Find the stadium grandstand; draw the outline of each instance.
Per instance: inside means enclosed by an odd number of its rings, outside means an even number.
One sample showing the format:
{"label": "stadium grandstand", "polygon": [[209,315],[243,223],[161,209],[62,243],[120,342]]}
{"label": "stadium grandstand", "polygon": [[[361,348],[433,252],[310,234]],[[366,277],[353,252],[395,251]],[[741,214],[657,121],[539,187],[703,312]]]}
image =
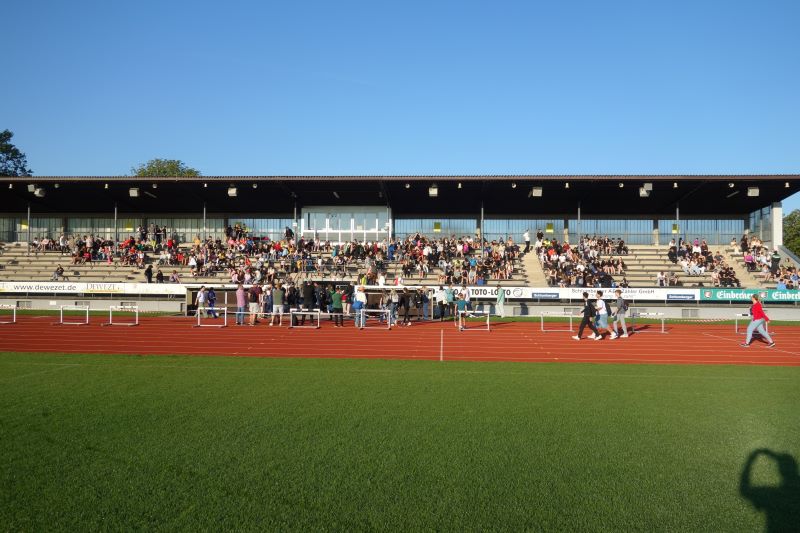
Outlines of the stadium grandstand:
{"label": "stadium grandstand", "polygon": [[502,287],[508,294],[514,314],[527,314],[527,305],[551,305],[573,300],[584,288],[624,288],[633,300],[717,302],[740,290],[759,289],[780,302],[795,302],[798,283],[795,259],[782,245],[782,200],[800,190],[799,175],[597,175],[487,176],[325,176],[91,177],[53,176],[0,178],[0,252],[0,285],[4,304],[44,309],[56,302],[132,301],[155,310],[189,311],[201,285],[215,285],[227,303],[238,283],[281,283],[298,286],[305,281],[370,288],[409,287],[431,290],[446,284],[471,290],[475,299],[490,298]]}

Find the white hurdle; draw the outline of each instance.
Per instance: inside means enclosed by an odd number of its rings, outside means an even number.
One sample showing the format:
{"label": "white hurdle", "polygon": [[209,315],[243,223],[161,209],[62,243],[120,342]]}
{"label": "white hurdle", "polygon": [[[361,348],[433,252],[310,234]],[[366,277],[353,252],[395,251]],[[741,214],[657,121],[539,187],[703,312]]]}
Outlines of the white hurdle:
{"label": "white hurdle", "polygon": [[[104,326],[139,326],[139,308],[135,305],[121,305],[119,306],[109,306],[109,318],[107,323],[101,324]],[[133,313],[133,320],[123,321],[118,320],[114,322],[114,311],[118,312],[129,313]]]}
{"label": "white hurdle", "polygon": [[[60,306],[59,321],[55,325],[89,325],[89,306],[71,305],[67,305],[65,306]],[[65,316],[64,311],[83,311],[83,321],[77,321],[65,320]]]}
{"label": "white hurdle", "polygon": [[[639,333],[659,333],[663,334],[667,333],[665,326],[666,319],[664,313],[656,312],[632,312],[630,315],[630,334]],[[661,324],[661,328],[660,331],[644,329],[636,329],[636,318],[654,320],[659,320]]]}
{"label": "white hurdle", "polygon": [[201,317],[203,313],[207,316],[205,318],[208,320],[208,312],[212,308],[204,307],[202,308],[198,308],[196,314],[196,324],[192,327],[227,327],[228,317],[228,312],[227,307],[213,308],[217,315],[222,315],[222,323],[201,323]]}
{"label": "white hurdle", "polygon": [[[16,305],[6,304],[2,304],[4,305],[0,305],[0,310],[11,310],[10,320],[5,318],[0,321],[0,325],[7,324],[16,324]],[[3,314],[2,316],[4,317],[7,315]]]}
{"label": "white hurdle", "polygon": [[[291,309],[289,312],[289,328],[302,328],[319,329],[321,320],[321,310],[305,310]],[[311,319],[309,325],[305,325],[305,321],[306,315],[310,315]],[[304,324],[300,324],[298,320],[302,315]]]}
{"label": "white hurdle", "polygon": [[[457,312],[456,328],[460,331],[491,331],[490,320],[491,314],[487,311],[478,311],[462,310]],[[485,318],[485,326],[475,327],[467,327],[467,318]]]}
{"label": "white hurdle", "polygon": [[[362,309],[357,312],[361,314],[360,315],[360,322],[359,329],[363,329],[367,328],[367,318],[374,318],[367,315],[370,314],[377,315],[377,319],[379,323],[381,322],[380,317],[385,315],[386,325],[386,329],[392,329],[393,325],[391,321],[392,320],[391,313],[389,309]],[[355,317],[358,319],[359,317]]]}
{"label": "white hurdle", "polygon": [[[573,318],[579,315],[560,312],[540,312],[540,331],[545,332],[574,332],[573,322]],[[545,317],[568,318],[569,325],[567,330],[560,327],[546,328],[545,326]],[[555,323],[561,323],[560,321]]]}

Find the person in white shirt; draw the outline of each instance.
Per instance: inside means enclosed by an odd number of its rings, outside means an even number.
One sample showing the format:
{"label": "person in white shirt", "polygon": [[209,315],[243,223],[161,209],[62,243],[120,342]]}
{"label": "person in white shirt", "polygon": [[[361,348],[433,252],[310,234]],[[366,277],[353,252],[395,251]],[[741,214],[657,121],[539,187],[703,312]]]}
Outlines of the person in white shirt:
{"label": "person in white shirt", "polygon": [[[440,322],[444,320],[445,315],[445,311],[447,307],[447,296],[446,292],[443,287],[444,286],[439,286],[439,289],[435,292],[434,297],[435,302],[439,312],[439,316]],[[434,313],[434,319],[435,317],[435,311]]]}
{"label": "person in white shirt", "polygon": [[530,249],[530,232],[527,228],[523,234],[523,240],[525,244],[525,247],[522,253],[527,254]]}
{"label": "person in white shirt", "polygon": [[597,298],[595,306],[596,308],[596,328],[601,332],[599,336],[596,336],[594,340],[599,340],[603,339],[605,333],[611,335],[613,332],[609,329],[608,320],[608,310],[606,304],[602,298],[603,294],[603,291],[597,291],[596,294]]}

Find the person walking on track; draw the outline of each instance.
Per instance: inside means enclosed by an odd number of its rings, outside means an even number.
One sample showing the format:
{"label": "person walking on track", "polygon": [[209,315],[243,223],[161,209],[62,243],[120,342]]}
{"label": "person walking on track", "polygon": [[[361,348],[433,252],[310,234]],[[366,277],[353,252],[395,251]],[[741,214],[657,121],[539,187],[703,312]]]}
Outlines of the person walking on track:
{"label": "person walking on track", "polygon": [[[625,317],[628,310],[628,303],[622,296],[622,291],[618,288],[615,292],[617,298],[616,301],[616,310],[613,315],[613,320],[612,324],[613,328],[613,333],[610,337],[611,341],[618,338],[627,338],[628,336],[626,325]],[[620,337],[618,333],[617,323],[621,325],[623,333]]]}
{"label": "person walking on track", "polygon": [[505,291],[498,283],[497,288],[497,294],[495,306],[496,312],[501,318],[505,318]]}
{"label": "person walking on track", "polygon": [[582,334],[585,328],[588,327],[595,334],[591,338],[596,340],[602,338],[594,324],[594,319],[596,312],[594,304],[589,301],[589,296],[588,292],[583,292],[584,305],[583,312],[583,317],[579,327],[578,334],[572,337],[574,340],[581,340]]}
{"label": "person walking on track", "polygon": [[753,294],[751,297],[753,303],[750,309],[751,323],[748,325],[746,338],[745,342],[740,345],[743,347],[749,347],[751,343],[754,332],[758,332],[767,343],[767,347],[774,347],[775,343],[772,339],[767,330],[766,325],[769,320],[762,307],[757,294]]}

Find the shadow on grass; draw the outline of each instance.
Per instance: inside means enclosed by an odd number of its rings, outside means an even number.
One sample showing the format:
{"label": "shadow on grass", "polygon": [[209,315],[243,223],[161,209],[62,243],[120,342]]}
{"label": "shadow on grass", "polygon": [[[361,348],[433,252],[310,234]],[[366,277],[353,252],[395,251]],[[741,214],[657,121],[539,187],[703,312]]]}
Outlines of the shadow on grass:
{"label": "shadow on grass", "polygon": [[[800,531],[800,473],[797,460],[791,455],[787,453],[777,453],[768,449],[755,449],[749,456],[742,470],[740,480],[740,495],[757,509],[765,514],[766,522],[765,531],[770,533],[781,532]],[[754,464],[759,457],[764,457],[776,464],[780,477],[780,483],[776,486],[753,486],[751,480]]]}

